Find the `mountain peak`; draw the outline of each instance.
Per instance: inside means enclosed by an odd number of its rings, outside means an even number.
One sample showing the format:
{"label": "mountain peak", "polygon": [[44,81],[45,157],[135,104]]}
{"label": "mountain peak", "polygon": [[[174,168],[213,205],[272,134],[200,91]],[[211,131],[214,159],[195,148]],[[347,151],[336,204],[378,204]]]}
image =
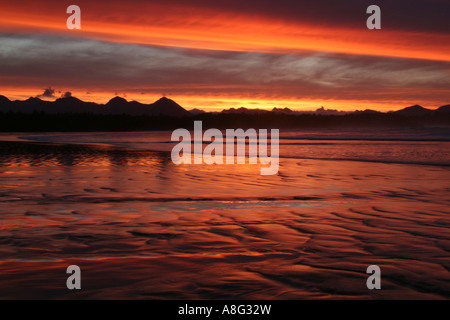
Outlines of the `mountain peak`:
{"label": "mountain peak", "polygon": [[162,97],[155,102],[154,104],[165,103],[171,103],[178,104],[173,100],[171,99],[164,96],[165,97]]}
{"label": "mountain peak", "polygon": [[429,110],[419,105],[414,105],[403,109],[404,110]]}
{"label": "mountain peak", "polygon": [[67,97],[64,97],[56,99],[55,102],[61,103],[62,102],[69,102],[73,103],[74,102],[79,102],[77,103],[83,102],[83,101],[75,97],[71,96]]}
{"label": "mountain peak", "polygon": [[163,97],[158,100],[152,104],[151,103],[152,108],[156,114],[162,114],[180,116],[187,116],[191,115],[189,111],[186,110],[177,103],[174,101],[166,97]]}
{"label": "mountain peak", "polygon": [[432,112],[432,110],[425,108],[419,105],[412,105],[414,106],[407,107],[403,109],[396,111],[395,112],[395,113],[404,115],[409,116],[421,116]]}
{"label": "mountain peak", "polygon": [[11,101],[6,97],[2,95],[0,95],[0,102],[7,103]]}
{"label": "mountain peak", "polygon": [[29,102],[38,102],[42,101],[42,100],[36,97],[30,97],[26,100],[24,101]]}
{"label": "mountain peak", "polygon": [[120,104],[127,103],[127,100],[121,97],[117,96],[108,101],[107,105],[114,104]]}

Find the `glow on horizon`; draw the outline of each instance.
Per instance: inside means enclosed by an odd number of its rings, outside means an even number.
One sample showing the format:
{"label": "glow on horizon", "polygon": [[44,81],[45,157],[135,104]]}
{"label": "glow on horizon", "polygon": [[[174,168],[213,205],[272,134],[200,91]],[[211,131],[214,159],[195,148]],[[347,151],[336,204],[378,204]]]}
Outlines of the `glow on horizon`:
{"label": "glow on horizon", "polygon": [[[445,104],[444,102],[431,105],[425,101],[414,102],[407,100],[378,101],[362,100],[301,99],[263,99],[259,98],[255,99],[249,98],[210,96],[175,95],[165,95],[187,110],[198,109],[209,112],[220,111],[232,108],[236,109],[240,108],[270,110],[277,108],[283,109],[288,108],[294,111],[314,111],[322,107],[326,109],[344,111],[352,111],[370,109],[383,112],[398,110],[415,104],[419,104],[426,108],[432,109],[436,109]],[[87,93],[84,91],[73,90],[72,96],[84,101],[105,104],[111,99],[117,95],[114,92],[99,92]],[[25,100],[31,97],[37,97],[36,92],[42,92],[42,88],[29,88],[25,89],[13,89],[5,91],[0,94],[5,96],[11,100]],[[117,96],[124,98],[128,101],[137,101],[144,104],[149,104],[155,102],[163,96],[162,94],[125,94],[118,92]],[[40,99],[51,101],[61,97],[62,92],[58,91],[54,97],[45,97]]]}
{"label": "glow on horizon", "polygon": [[[112,0],[107,4],[103,2],[82,2],[82,30],[69,32],[66,28],[66,3],[55,1],[41,1],[33,0],[25,6],[12,2],[3,3],[0,19],[0,29],[6,33],[30,33],[37,36],[49,34],[127,44],[152,45],[180,48],[286,54],[295,54],[301,52],[328,52],[340,54],[443,61],[450,62],[450,36],[445,33],[387,29],[373,32],[366,29],[364,18],[361,28],[303,21],[286,20],[282,17],[258,15],[191,6],[187,3],[180,4],[167,10],[167,6],[159,3],[141,3],[139,7]],[[198,108],[210,111],[242,107],[267,109],[288,107],[293,110],[314,110],[321,107],[346,111],[370,109],[381,111],[395,110],[415,104],[430,108],[436,108],[450,102],[443,99],[449,94],[449,89],[421,87],[400,87],[385,97],[381,94],[374,95],[361,85],[355,89],[360,90],[354,100],[344,99],[344,95],[330,95],[326,97],[295,97],[280,90],[277,97],[265,96],[264,87],[258,88],[253,95],[250,91],[239,94],[235,92],[225,92],[218,89],[221,83],[212,83],[210,88],[200,88],[194,95],[191,88],[182,88],[171,94],[171,88],[144,88],[145,94],[136,93],[133,88],[122,88],[118,95],[123,96],[126,91],[126,99],[149,103],[154,102],[164,93],[187,109]],[[17,76],[16,87],[8,86],[8,79],[4,79],[0,94],[12,99],[23,99],[40,94],[43,89],[25,77]],[[112,85],[92,89],[78,84],[83,80],[77,78],[76,87],[66,89],[82,100],[104,103],[113,97],[115,90]],[[68,85],[54,83],[57,90]]]}

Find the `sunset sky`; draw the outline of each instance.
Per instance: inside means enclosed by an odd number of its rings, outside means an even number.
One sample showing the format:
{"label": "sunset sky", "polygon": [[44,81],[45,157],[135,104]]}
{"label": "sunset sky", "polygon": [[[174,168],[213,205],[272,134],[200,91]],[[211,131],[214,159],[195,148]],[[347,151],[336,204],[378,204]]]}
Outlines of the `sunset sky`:
{"label": "sunset sky", "polygon": [[[49,86],[55,90],[47,99],[55,99],[68,91],[80,99],[104,103],[116,95],[146,103],[152,102],[165,94],[187,109],[198,108],[216,110],[232,107],[264,108],[285,107],[301,110],[312,110],[322,107],[341,110],[372,109],[385,111],[399,109],[416,103],[432,109],[450,103],[450,0],[398,0],[394,1],[334,0],[309,1],[297,0],[270,1],[266,0],[189,0],[147,1],[141,0],[77,1],[46,0],[14,1],[0,0],[0,94],[12,99],[22,99],[41,95]],[[380,5],[382,13],[382,30],[368,30],[366,8],[372,4]],[[66,29],[67,6],[75,4],[81,7],[81,30]]]}

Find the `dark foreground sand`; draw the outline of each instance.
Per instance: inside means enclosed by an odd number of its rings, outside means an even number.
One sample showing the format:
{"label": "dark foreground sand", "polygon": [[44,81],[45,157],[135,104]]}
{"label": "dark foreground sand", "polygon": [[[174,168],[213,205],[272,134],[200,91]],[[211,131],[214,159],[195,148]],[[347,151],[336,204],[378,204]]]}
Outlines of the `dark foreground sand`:
{"label": "dark foreground sand", "polygon": [[[212,298],[263,299],[343,298],[348,299],[450,299],[450,218],[449,214],[450,168],[443,166],[413,165],[349,161],[282,159],[279,175],[262,177],[257,166],[174,166],[166,153],[128,150],[104,146],[54,145],[12,142],[2,142],[0,148],[0,298],[59,298],[208,299]],[[74,293],[66,289],[66,268],[73,263],[82,268],[82,290]],[[366,268],[374,263],[382,269],[382,290],[371,291],[366,288]]]}

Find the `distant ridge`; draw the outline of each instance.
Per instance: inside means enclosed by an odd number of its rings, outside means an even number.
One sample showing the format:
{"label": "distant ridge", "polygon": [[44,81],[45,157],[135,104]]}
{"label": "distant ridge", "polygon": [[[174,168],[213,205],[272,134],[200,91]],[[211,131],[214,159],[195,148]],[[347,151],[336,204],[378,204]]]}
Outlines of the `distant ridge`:
{"label": "distant ridge", "polygon": [[6,97],[2,95],[0,95],[0,104],[6,103],[10,103],[10,100]]}
{"label": "distant ridge", "polygon": [[86,102],[72,96],[59,98],[54,101],[50,101],[42,100],[36,97],[31,97],[24,101],[18,100],[12,101],[0,94],[0,112],[11,112],[26,113],[41,112],[51,114],[74,114],[87,113],[103,115],[124,115],[138,116],[142,115],[149,116],[156,116],[185,117],[210,113],[258,115],[263,114],[273,114],[296,115],[307,114],[329,116],[335,115],[336,116],[356,114],[376,115],[379,114],[393,114],[408,117],[420,117],[429,115],[450,114],[450,104],[442,106],[435,110],[428,109],[418,105],[407,107],[396,111],[386,112],[375,111],[370,109],[353,111],[340,111],[321,107],[314,111],[295,111],[286,107],[284,108],[275,107],[271,110],[259,109],[249,109],[244,107],[225,109],[219,112],[206,112],[199,109],[187,110],[174,101],[166,97],[162,97],[153,103],[149,104],[145,104],[135,101],[128,101],[124,98],[116,96],[111,99],[105,104],[99,104],[92,102]]}
{"label": "distant ridge", "polygon": [[256,109],[249,109],[244,107],[224,109],[219,113],[230,114],[250,114],[273,113],[291,115],[307,114],[324,115],[337,115],[335,116],[354,114],[365,114],[369,115],[384,114],[397,114],[403,116],[422,116],[431,115],[439,113],[450,113],[450,105],[446,105],[439,108],[435,110],[428,109],[418,105],[413,106],[407,107],[396,111],[384,112],[369,109],[352,111],[342,111],[331,109],[326,109],[322,106],[314,111],[295,111],[288,108],[287,107],[283,108],[274,107],[272,110]]}
{"label": "distant ridge", "polygon": [[393,112],[399,114],[406,116],[421,116],[425,115],[430,114],[434,111],[433,110],[427,109],[419,105],[415,105]]}
{"label": "distant ridge", "polygon": [[380,112],[368,109],[351,112],[334,110],[321,107],[313,111],[300,111],[277,107],[270,110],[239,108],[233,108],[217,112],[205,112],[196,108],[189,112],[171,99],[164,97],[150,104],[144,104],[137,101],[128,101],[121,97],[115,97],[104,104],[99,104],[92,102],[85,102],[69,95],[51,102],[34,97],[23,101],[11,101],[4,96],[0,96],[0,132],[64,132],[121,131],[138,131],[173,130],[180,128],[193,129],[194,121],[202,121],[203,128],[216,128],[220,129],[235,128],[316,129],[345,128],[412,128],[431,127],[440,128],[444,137],[450,136],[450,105],[446,105],[434,110],[427,109],[417,105],[391,112]]}
{"label": "distant ridge", "polygon": [[439,108],[434,112],[438,113],[450,113],[450,105],[446,105],[444,106],[443,106]]}
{"label": "distant ridge", "polygon": [[42,112],[51,114],[74,113],[86,113],[110,115],[121,115],[119,114],[134,115],[159,116],[159,115],[176,117],[191,116],[190,112],[186,110],[171,99],[164,97],[151,104],[143,104],[136,101],[129,102],[125,99],[117,96],[113,98],[105,104],[99,104],[91,102],[86,102],[74,97],[57,98],[54,102],[42,100],[35,97],[31,97],[24,101],[11,101],[4,96],[0,96],[0,112],[18,112],[23,113]]}

